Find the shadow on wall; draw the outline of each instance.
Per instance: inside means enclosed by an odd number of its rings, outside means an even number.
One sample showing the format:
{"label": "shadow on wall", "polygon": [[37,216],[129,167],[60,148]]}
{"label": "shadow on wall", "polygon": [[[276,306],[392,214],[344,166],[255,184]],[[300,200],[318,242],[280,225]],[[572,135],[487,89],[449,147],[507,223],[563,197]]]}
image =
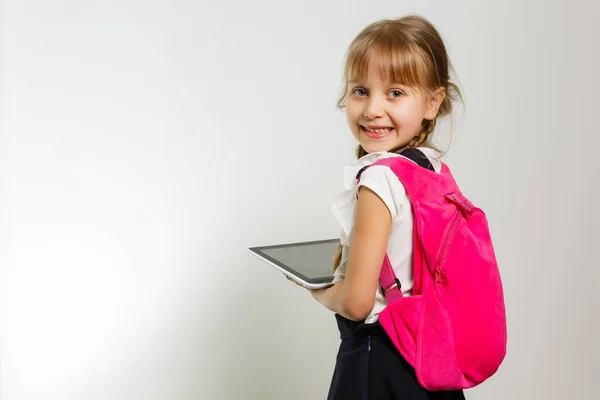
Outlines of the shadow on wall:
{"label": "shadow on wall", "polygon": [[236,294],[236,305],[228,308],[222,324],[217,325],[215,335],[220,347],[226,352],[215,398],[222,399],[242,398],[255,399],[307,399],[325,398],[333,370],[338,341],[333,315],[314,300],[307,291],[286,280],[283,275],[254,257],[244,254],[246,261],[240,264],[250,267],[256,274],[256,281],[261,284],[245,286],[244,291]]}
{"label": "shadow on wall", "polygon": [[[157,307],[147,307],[153,313],[145,315],[143,326],[124,326],[119,329],[120,336],[110,351],[89,360],[85,370],[86,376],[78,377],[69,398],[128,400],[142,398],[149,400],[244,399],[258,399],[265,400],[325,398],[329,385],[339,342],[333,315],[312,299],[309,293],[286,280],[283,275],[244,251],[240,251],[208,268],[198,269],[184,279],[178,277],[182,283],[178,288],[157,295]],[[224,265],[234,265],[227,276],[233,279],[245,279],[251,269],[255,284],[229,286],[222,284],[205,289],[196,283],[210,279],[200,271],[215,271]],[[235,291],[227,292],[233,286]]]}

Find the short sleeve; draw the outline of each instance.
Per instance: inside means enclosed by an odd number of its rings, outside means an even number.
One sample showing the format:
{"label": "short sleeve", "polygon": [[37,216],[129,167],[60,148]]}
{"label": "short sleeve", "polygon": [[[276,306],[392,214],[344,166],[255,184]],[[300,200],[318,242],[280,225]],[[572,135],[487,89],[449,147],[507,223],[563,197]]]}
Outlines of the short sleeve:
{"label": "short sleeve", "polygon": [[376,165],[366,169],[361,175],[358,187],[363,186],[367,187],[380,197],[381,199],[389,209],[392,219],[396,219],[397,215],[401,215],[402,211],[409,201],[404,186],[398,178],[388,166]]}

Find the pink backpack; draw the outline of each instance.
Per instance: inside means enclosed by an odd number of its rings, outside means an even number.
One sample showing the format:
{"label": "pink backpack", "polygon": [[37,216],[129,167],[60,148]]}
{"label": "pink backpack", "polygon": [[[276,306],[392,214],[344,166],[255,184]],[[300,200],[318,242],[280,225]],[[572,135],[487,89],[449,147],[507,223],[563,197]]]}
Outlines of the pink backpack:
{"label": "pink backpack", "polygon": [[426,390],[446,390],[465,389],[478,385],[496,372],[505,357],[507,340],[506,319],[502,283],[485,214],[462,195],[447,166],[442,164],[441,174],[424,167],[430,161],[416,148],[403,153],[406,157],[394,157],[383,159],[372,165],[388,165],[403,184],[411,201],[414,219],[414,251],[413,256],[414,284],[412,296],[403,297],[399,283],[386,254],[380,277],[382,289],[390,304],[378,315],[380,323],[404,358],[414,367],[418,381]]}

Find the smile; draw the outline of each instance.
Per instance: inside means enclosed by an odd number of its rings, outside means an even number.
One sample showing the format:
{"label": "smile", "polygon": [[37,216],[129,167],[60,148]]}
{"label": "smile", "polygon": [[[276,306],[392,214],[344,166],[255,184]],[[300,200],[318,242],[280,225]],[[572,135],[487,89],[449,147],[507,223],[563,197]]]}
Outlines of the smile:
{"label": "smile", "polygon": [[362,133],[370,138],[379,139],[387,136],[394,132],[394,128],[388,127],[366,127],[361,125],[360,128]]}

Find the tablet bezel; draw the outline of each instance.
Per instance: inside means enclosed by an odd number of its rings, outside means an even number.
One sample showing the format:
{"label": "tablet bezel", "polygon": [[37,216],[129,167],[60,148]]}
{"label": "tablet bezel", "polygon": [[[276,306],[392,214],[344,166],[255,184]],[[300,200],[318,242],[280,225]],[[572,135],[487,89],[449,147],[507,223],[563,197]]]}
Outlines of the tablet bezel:
{"label": "tablet bezel", "polygon": [[258,246],[247,248],[250,252],[279,269],[292,278],[296,278],[302,282],[298,282],[312,288],[318,288],[331,286],[334,277],[333,270],[333,263],[335,254],[331,254],[331,262],[332,264],[331,275],[324,277],[311,279],[264,253],[263,250],[267,250],[286,247],[286,248],[304,246],[327,243],[340,243],[339,237],[334,239],[328,239],[312,241],[299,242],[262,246]]}

